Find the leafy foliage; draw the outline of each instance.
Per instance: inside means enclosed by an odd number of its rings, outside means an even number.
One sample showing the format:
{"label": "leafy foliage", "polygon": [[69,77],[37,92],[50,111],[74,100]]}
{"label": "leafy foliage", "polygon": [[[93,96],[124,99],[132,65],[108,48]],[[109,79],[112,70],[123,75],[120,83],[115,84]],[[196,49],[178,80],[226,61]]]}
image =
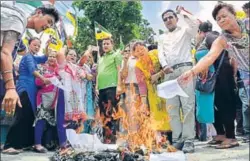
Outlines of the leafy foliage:
{"label": "leafy foliage", "polygon": [[84,17],[78,17],[78,25],[79,29],[78,34],[74,42],[73,41],[74,47],[79,52],[83,52],[83,50],[87,48],[88,45],[96,45],[94,30],[94,20],[100,24],[108,30],[113,36],[117,48],[119,45],[120,36],[121,36],[124,44],[126,44],[133,39],[138,39],[147,40],[148,37],[154,33],[148,21],[142,18],[142,13],[141,15],[142,7],[141,2],[137,1],[78,1],[80,0],[73,2],[73,6],[75,6],[79,11],[82,10],[84,11]]}

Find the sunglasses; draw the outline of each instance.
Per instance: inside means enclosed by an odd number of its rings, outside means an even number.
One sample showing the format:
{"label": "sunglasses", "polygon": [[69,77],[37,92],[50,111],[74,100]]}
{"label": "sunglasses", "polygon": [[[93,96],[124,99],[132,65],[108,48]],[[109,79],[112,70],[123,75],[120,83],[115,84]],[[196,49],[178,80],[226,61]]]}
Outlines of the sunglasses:
{"label": "sunglasses", "polygon": [[165,22],[169,20],[171,20],[175,17],[172,16],[168,16],[170,17],[166,17],[162,20]]}

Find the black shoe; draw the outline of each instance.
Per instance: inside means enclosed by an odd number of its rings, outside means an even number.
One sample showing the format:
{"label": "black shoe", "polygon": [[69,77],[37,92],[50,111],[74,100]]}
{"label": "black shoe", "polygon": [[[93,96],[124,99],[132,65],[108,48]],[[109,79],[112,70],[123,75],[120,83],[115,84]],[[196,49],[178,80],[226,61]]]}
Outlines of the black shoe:
{"label": "black shoe", "polygon": [[47,149],[43,147],[40,149],[39,149],[35,147],[34,146],[34,151],[38,153],[47,153],[48,150]]}
{"label": "black shoe", "polygon": [[179,141],[175,143],[173,143],[173,145],[174,147],[179,150],[183,150],[182,149],[184,145],[184,141]]}
{"label": "black shoe", "polygon": [[194,143],[193,142],[188,140],[189,141],[185,141],[184,143],[184,147],[183,145],[182,151],[185,153],[194,153],[195,149],[194,148]]}

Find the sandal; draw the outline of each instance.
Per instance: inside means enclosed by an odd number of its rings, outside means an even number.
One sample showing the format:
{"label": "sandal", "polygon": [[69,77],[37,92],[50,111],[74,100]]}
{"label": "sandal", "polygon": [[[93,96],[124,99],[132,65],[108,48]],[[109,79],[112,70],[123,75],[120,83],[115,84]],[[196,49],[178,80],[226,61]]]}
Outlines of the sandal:
{"label": "sandal", "polygon": [[237,142],[235,143],[221,144],[215,147],[217,149],[227,149],[237,147],[239,146],[239,143]]}
{"label": "sandal", "polygon": [[206,144],[213,145],[217,145],[222,143],[224,141],[216,140],[212,140],[210,141]]}
{"label": "sandal", "polygon": [[43,147],[40,149],[39,149],[34,146],[33,148],[33,152],[34,151],[38,153],[47,153],[48,150],[47,149]]}
{"label": "sandal", "polygon": [[3,154],[12,155],[16,155],[20,153],[22,151],[19,151],[13,148],[9,148],[2,151]]}
{"label": "sandal", "polygon": [[59,153],[61,156],[65,155],[70,156],[74,154],[75,152],[75,150],[71,147],[66,147],[68,148],[61,149]]}

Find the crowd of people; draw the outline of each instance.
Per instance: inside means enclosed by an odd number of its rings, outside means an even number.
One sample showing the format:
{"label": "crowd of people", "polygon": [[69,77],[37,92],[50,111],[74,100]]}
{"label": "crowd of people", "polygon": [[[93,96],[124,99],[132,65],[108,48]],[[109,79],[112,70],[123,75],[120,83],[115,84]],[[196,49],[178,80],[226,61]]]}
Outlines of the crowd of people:
{"label": "crowd of people", "polygon": [[[34,37],[30,39],[27,48],[22,42],[21,38],[27,27],[39,33],[52,26],[58,21],[60,16],[55,8],[49,5],[42,6],[36,9],[33,14],[27,17],[21,9],[7,3],[1,3],[1,69],[0,79],[1,91],[0,95],[1,107],[1,135],[6,136],[2,152],[8,154],[18,154],[30,147],[36,152],[43,153],[58,147],[61,155],[73,154],[74,150],[67,138],[66,129],[74,129],[77,134],[84,133],[92,134],[97,133],[100,140],[106,144],[117,144],[118,133],[136,132],[140,125],[134,116],[138,109],[153,120],[152,125],[157,133],[161,136],[165,136],[174,147],[186,153],[191,153],[195,151],[194,140],[197,136],[201,141],[207,141],[209,129],[214,127],[216,132],[208,143],[214,145],[218,149],[225,149],[239,146],[236,134],[235,120],[244,119],[241,134],[245,136],[243,141],[249,141],[249,27],[249,2],[242,7],[248,17],[244,21],[236,19],[236,14],[233,6],[226,3],[217,3],[212,13],[214,19],[222,30],[221,33],[212,30],[211,22],[201,22],[185,12],[183,7],[177,7],[176,11],[169,9],[162,14],[162,19],[168,31],[159,36],[158,45],[148,45],[140,40],[132,40],[123,51],[114,49],[114,42],[112,38],[106,38],[102,40],[102,49],[104,53],[98,56],[91,46],[82,53],[78,53],[73,49],[68,49],[66,45],[58,52],[50,49],[51,38],[46,44],[45,55],[37,56],[41,46],[41,39]],[[167,100],[157,96],[157,85],[161,83],[177,79],[183,90],[189,97],[176,96]],[[205,92],[196,88],[198,80],[205,82],[212,78],[216,74],[216,81],[213,91]],[[195,62],[191,53],[191,43],[194,38],[196,46]],[[12,66],[17,54],[23,55],[18,67]],[[178,26],[179,19],[183,19],[187,25]],[[122,109],[126,113],[127,122],[120,114]],[[236,116],[236,109],[241,109],[243,114]],[[81,55],[81,59],[77,59],[77,55]],[[240,124],[237,120],[237,129]]]}

